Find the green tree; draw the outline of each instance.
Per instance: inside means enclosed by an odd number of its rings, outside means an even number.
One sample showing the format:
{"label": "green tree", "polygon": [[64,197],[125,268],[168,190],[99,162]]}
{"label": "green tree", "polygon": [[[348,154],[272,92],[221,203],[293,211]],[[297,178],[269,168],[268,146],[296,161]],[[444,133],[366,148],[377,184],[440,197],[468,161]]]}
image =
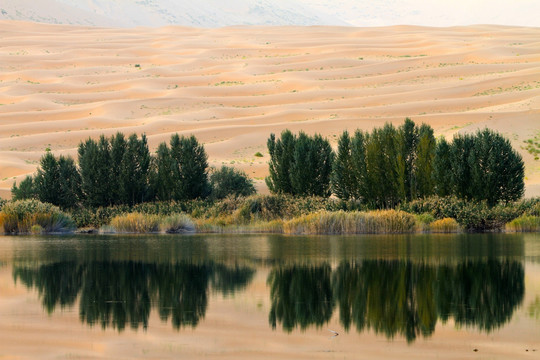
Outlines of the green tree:
{"label": "green tree", "polygon": [[418,129],[415,124],[410,118],[406,118],[403,125],[399,128],[399,132],[401,148],[401,157],[404,162],[404,176],[403,181],[405,193],[405,199],[408,201],[417,197],[417,181],[416,177],[417,173],[415,170],[417,155],[417,147],[419,140],[419,134]]}
{"label": "green tree", "polygon": [[58,203],[57,205],[64,209],[68,209],[76,207],[80,201],[82,196],[81,189],[81,177],[73,159],[74,158],[68,157],[60,156],[58,160],[59,176],[59,186]]}
{"label": "green tree", "polygon": [[466,134],[468,135],[459,135],[455,136],[450,147],[451,177],[453,186],[453,193],[460,198],[470,200],[473,198],[472,187],[470,186],[471,180],[471,168],[469,160],[474,144],[474,140],[473,136]]}
{"label": "green tree", "polygon": [[171,157],[173,161],[173,177],[175,182],[173,192],[173,196],[175,200],[186,200],[207,197],[210,192],[210,188],[208,180],[207,167],[208,169],[207,155],[204,149],[203,145],[199,144],[197,140],[194,136],[188,137],[181,136],[180,138],[178,134],[174,134],[171,138],[170,144],[171,148]]}
{"label": "green tree", "polygon": [[111,171],[112,165],[110,144],[107,138],[103,135],[101,135],[98,142],[90,138],[79,145],[78,152],[81,181],[81,187],[84,200],[86,204],[93,207],[108,206],[113,203],[113,197],[114,193],[112,189],[111,178]]}
{"label": "green tree", "polygon": [[32,199],[36,197],[34,186],[33,176],[27,175],[23,181],[21,181],[19,185],[15,182],[12,187],[11,191],[13,200],[19,200]]}
{"label": "green tree", "polygon": [[110,138],[111,149],[111,164],[110,175],[111,189],[113,194],[112,199],[114,203],[118,204],[122,203],[123,196],[122,191],[122,181],[121,179],[122,163],[127,146],[127,142],[123,133],[118,132]]}
{"label": "green tree", "polygon": [[132,134],[129,138],[126,145],[125,151],[122,158],[120,174],[120,186],[122,203],[132,205],[143,202],[148,199],[149,191],[149,170],[151,158],[147,143],[146,136],[142,135],[140,141],[136,134]]}
{"label": "green tree", "polygon": [[435,149],[436,143],[433,130],[429,125],[422,124],[418,132],[418,143],[416,149],[416,159],[414,169],[417,189],[416,193],[417,197],[426,197],[433,194],[435,185],[433,178],[433,162],[435,155]]}
{"label": "green tree", "polygon": [[372,206],[380,208],[392,208],[405,198],[405,164],[400,147],[400,137],[398,132],[393,125],[388,123],[381,129],[374,129],[369,138],[369,141],[366,147],[366,162],[368,190],[366,200]]}
{"label": "green tree", "polygon": [[358,185],[355,176],[354,166],[351,147],[351,139],[348,132],[344,131],[338,140],[338,149],[331,178],[333,192],[339,199],[346,200],[356,197]]}
{"label": "green tree", "polygon": [[300,131],[295,143],[293,161],[290,168],[290,177],[294,195],[307,196],[315,196],[326,197],[330,196],[330,177],[332,170],[334,154],[328,141],[319,135],[311,137]]}
{"label": "green tree", "polygon": [[351,154],[355,187],[353,194],[353,198],[365,200],[369,198],[370,194],[370,186],[367,171],[366,148],[367,144],[369,141],[369,134],[363,132],[359,130],[357,130],[352,140],[351,149]]}
{"label": "green tree", "polygon": [[289,130],[284,130],[281,134],[281,138],[276,140],[275,134],[271,134],[267,142],[267,145],[270,157],[269,170],[270,175],[265,179],[267,186],[272,193],[279,193],[294,194],[290,176],[290,171],[294,158],[294,154],[296,138]]}
{"label": "green tree", "polygon": [[251,179],[242,171],[226,166],[222,166],[221,168],[212,172],[210,176],[210,182],[212,190],[211,196],[216,199],[222,199],[229,196],[239,197],[240,196],[248,196],[255,193],[255,188]]}
{"label": "green tree", "polygon": [[433,171],[432,176],[436,194],[443,197],[451,195],[453,192],[452,164],[450,156],[450,144],[442,137],[436,142],[435,151],[433,162]]}
{"label": "green tree", "polygon": [[58,161],[54,155],[48,151],[42,156],[34,181],[34,186],[38,200],[56,205],[59,205],[60,183],[60,175]]}
{"label": "green tree", "polygon": [[488,204],[492,206],[501,201],[508,202],[518,200],[523,196],[524,190],[524,164],[521,157],[512,147],[509,141],[499,134],[489,129],[484,129],[476,133],[473,146],[469,156],[470,173],[471,177],[469,183],[471,188],[470,193],[472,198],[476,200],[486,200]]}
{"label": "green tree", "polygon": [[173,161],[167,144],[163,142],[157,147],[156,155],[153,159],[152,164],[153,162],[151,177],[152,188],[156,199],[160,201],[166,201],[171,200],[174,188],[173,167]]}

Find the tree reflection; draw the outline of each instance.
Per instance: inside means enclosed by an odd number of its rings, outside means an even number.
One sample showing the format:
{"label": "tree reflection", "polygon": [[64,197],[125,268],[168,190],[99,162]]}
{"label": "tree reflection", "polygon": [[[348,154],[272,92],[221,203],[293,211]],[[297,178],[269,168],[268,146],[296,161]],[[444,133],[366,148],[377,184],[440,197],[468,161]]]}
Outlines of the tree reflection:
{"label": "tree reflection", "polygon": [[321,326],[329,321],[333,313],[334,305],[332,297],[331,276],[331,267],[326,264],[321,266],[294,266],[287,268],[278,268],[273,270],[268,277],[268,283],[270,287],[271,305],[269,320],[272,327],[276,327],[277,322],[281,323],[284,330],[291,332],[298,325],[302,330],[312,325]]}
{"label": "tree reflection", "polygon": [[400,335],[412,343],[418,336],[428,337],[432,334],[439,318],[443,323],[452,317],[457,325],[472,326],[482,331],[489,332],[501,326],[510,320],[515,309],[524,299],[524,271],[522,263],[504,260],[471,261],[454,265],[435,265],[399,260],[366,260],[359,262],[341,262],[333,272],[329,265],[280,267],[273,270],[268,277],[272,304],[269,317],[270,325],[275,328],[277,323],[281,323],[284,330],[290,331],[298,325],[302,330],[311,325],[320,326],[329,321],[336,304],[339,309],[339,320],[347,331],[353,326],[359,332],[370,330],[390,338]]}
{"label": "tree reflection", "polygon": [[160,317],[163,321],[171,320],[173,327],[177,329],[188,326],[195,327],[206,314],[208,302],[208,290],[211,282],[215,284],[214,290],[226,295],[246,286],[252,279],[254,272],[252,268],[236,265],[232,267],[211,263],[196,264],[187,262],[170,264],[159,264],[128,261],[122,262],[102,262],[97,261],[87,263],[61,262],[40,266],[36,268],[15,267],[13,274],[15,281],[20,280],[26,287],[38,289],[44,307],[51,314],[57,306],[72,306],[80,295],[79,310],[81,321],[90,325],[99,324],[104,328],[112,327],[121,331],[128,325],[135,330],[140,326],[146,329],[152,307],[157,309]]}

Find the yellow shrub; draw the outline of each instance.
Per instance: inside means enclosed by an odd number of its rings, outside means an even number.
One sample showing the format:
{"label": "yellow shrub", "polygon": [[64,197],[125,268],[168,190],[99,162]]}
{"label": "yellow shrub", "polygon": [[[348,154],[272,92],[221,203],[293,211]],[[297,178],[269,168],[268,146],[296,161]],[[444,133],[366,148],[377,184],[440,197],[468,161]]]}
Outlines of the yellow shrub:
{"label": "yellow shrub", "polygon": [[459,232],[460,228],[459,229],[459,225],[455,219],[449,218],[444,218],[432,222],[429,226],[431,232],[438,233],[454,233]]}

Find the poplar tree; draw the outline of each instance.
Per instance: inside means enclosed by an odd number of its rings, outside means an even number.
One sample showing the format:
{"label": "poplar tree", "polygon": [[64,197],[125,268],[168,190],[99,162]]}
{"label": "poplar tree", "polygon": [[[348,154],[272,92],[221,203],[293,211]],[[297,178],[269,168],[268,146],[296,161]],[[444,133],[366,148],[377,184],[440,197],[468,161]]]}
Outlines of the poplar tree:
{"label": "poplar tree", "polygon": [[148,199],[149,189],[148,176],[150,164],[150,154],[147,143],[146,136],[142,135],[140,141],[136,134],[132,134],[127,141],[125,152],[122,158],[120,174],[120,186],[122,203],[132,205],[143,202]]}
{"label": "poplar tree", "polygon": [[416,193],[417,197],[426,197],[433,194],[435,186],[433,176],[433,162],[435,155],[435,149],[436,143],[433,130],[429,125],[422,124],[418,131],[418,142],[416,148],[416,156],[414,170],[417,190]]}
{"label": "poplar tree", "polygon": [[122,184],[121,175],[123,158],[126,151],[127,143],[125,137],[123,133],[118,132],[110,138],[111,149],[111,160],[110,179],[112,194],[112,199],[113,203],[118,204],[122,203],[123,198],[122,189]]}
{"label": "poplar tree", "polygon": [[170,146],[171,157],[173,161],[173,177],[174,181],[173,198],[176,200],[187,200],[207,197],[210,192],[207,169],[208,168],[207,155],[203,147],[193,135],[189,138],[175,134],[171,137]]}
{"label": "poplar tree", "polygon": [[170,151],[166,143],[159,143],[156,153],[156,155],[153,161],[152,182],[153,193],[154,193],[157,200],[162,201],[167,201],[172,199],[174,186],[173,171],[173,161],[171,157]]}
{"label": "poplar tree", "polygon": [[348,132],[344,131],[338,140],[338,148],[336,157],[334,163],[333,172],[331,178],[333,192],[339,199],[346,200],[356,197],[358,186],[358,184],[355,178],[355,174],[351,146],[351,139]]}
{"label": "poplar tree", "polygon": [[59,178],[59,188],[58,203],[57,205],[64,209],[70,209],[76,207],[82,199],[81,186],[81,177],[73,159],[74,158],[68,157],[60,156],[58,160]]}
{"label": "poplar tree", "polygon": [[415,124],[410,118],[406,118],[403,125],[399,129],[399,133],[401,149],[400,148],[401,158],[404,163],[403,183],[405,194],[405,200],[409,201],[417,197],[417,183],[415,167],[417,154],[416,150],[419,139],[418,129]]}
{"label": "poplar tree", "polygon": [[433,164],[433,171],[432,176],[436,194],[442,197],[448,196],[453,193],[453,188],[452,163],[450,157],[450,144],[442,137],[436,142]]}
{"label": "poplar tree", "polygon": [[60,175],[58,162],[54,155],[48,151],[41,157],[39,166],[34,181],[34,185],[37,198],[42,202],[50,203],[55,205],[59,205],[60,183]]}
{"label": "poplar tree", "polygon": [[288,130],[284,130],[281,134],[281,138],[276,140],[275,134],[271,134],[267,142],[267,145],[270,157],[269,166],[269,175],[265,180],[269,190],[273,193],[285,193],[295,195],[291,181],[290,170],[294,160],[293,158],[295,149],[296,137]]}

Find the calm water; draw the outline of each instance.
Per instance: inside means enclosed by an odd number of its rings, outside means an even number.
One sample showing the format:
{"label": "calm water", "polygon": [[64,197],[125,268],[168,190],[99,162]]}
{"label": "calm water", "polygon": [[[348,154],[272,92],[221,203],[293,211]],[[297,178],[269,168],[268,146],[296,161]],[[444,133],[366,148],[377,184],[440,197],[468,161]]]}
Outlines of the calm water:
{"label": "calm water", "polygon": [[[465,352],[489,353],[490,357],[540,354],[540,235],[483,234],[479,235],[433,235],[333,237],[237,236],[104,236],[0,237],[0,356],[30,358],[38,354],[48,357],[137,357],[160,358],[187,355],[191,357],[221,357],[270,358],[277,356],[292,358],[354,358],[356,344],[379,342],[389,351],[400,349],[424,351],[437,356],[445,353],[443,337]],[[369,356],[392,357],[392,353],[376,353],[376,347],[366,349]],[[238,338],[253,339],[254,345],[249,347]],[[303,342],[313,341],[313,349]]]}

